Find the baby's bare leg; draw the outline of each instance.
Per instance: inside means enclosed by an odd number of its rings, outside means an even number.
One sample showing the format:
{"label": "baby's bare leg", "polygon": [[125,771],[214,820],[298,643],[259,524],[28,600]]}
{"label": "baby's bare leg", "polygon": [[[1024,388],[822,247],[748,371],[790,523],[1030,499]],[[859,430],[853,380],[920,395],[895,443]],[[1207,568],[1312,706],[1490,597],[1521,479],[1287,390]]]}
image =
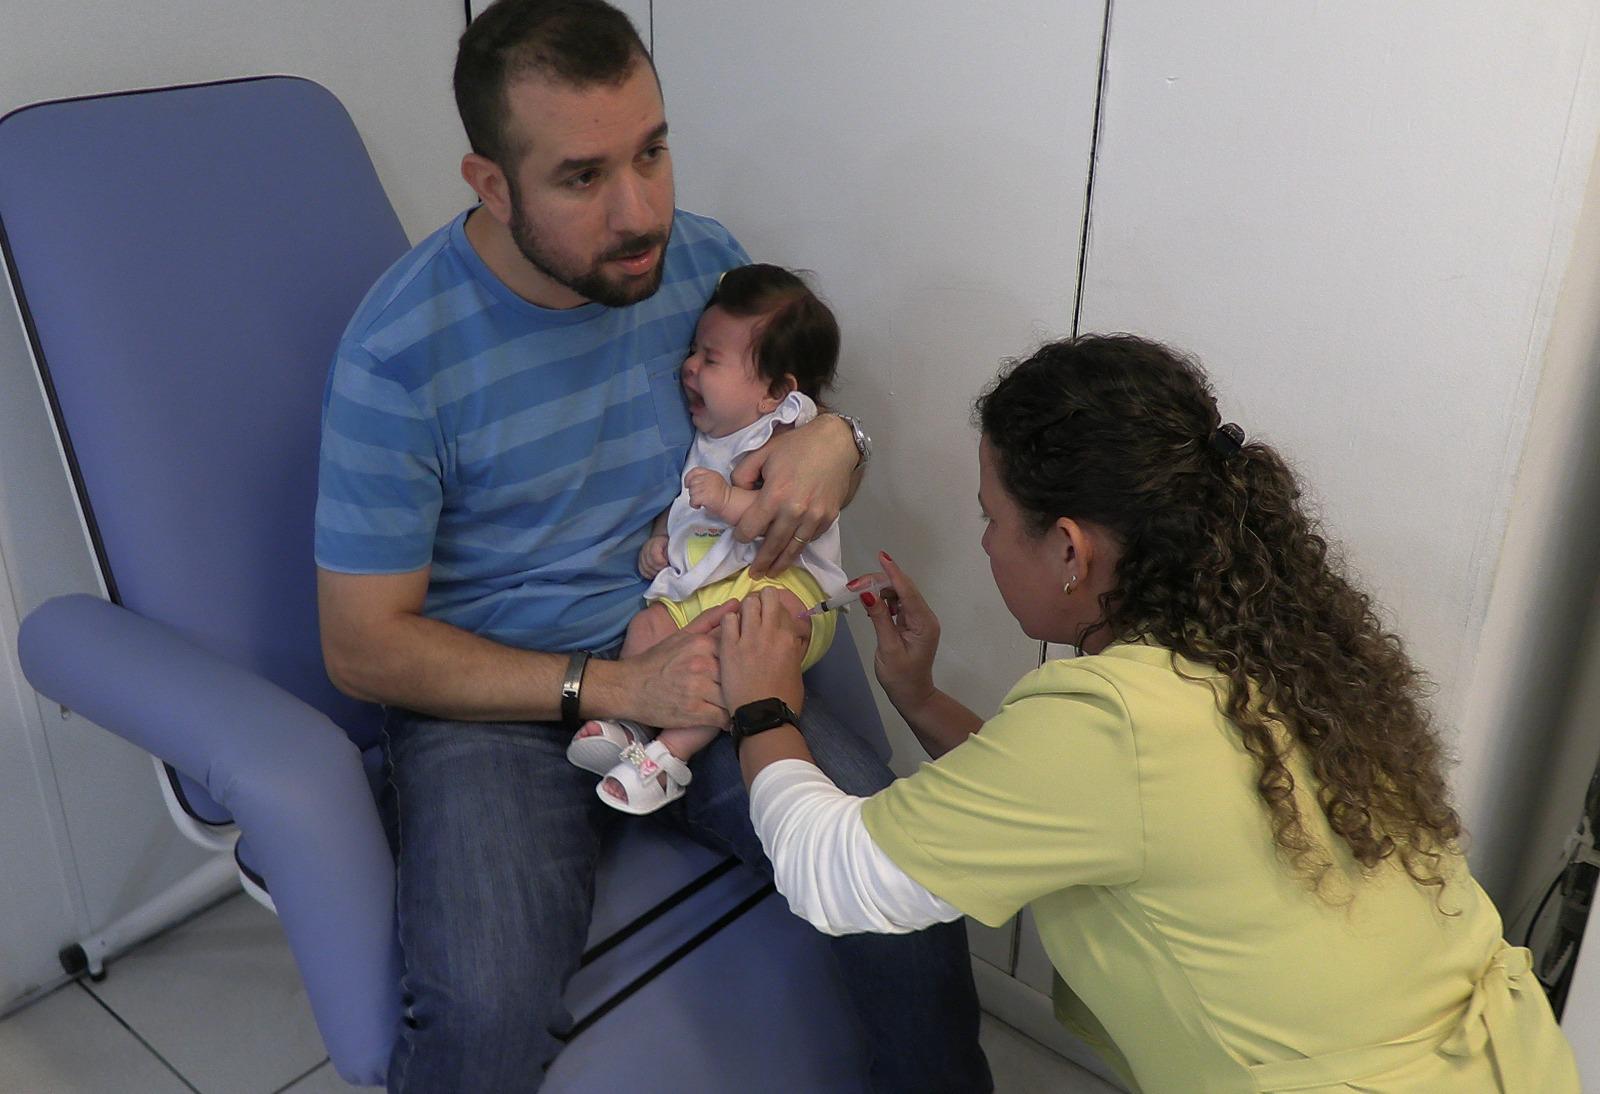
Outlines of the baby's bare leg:
{"label": "baby's bare leg", "polygon": [[668,610],[660,603],[652,603],[630,620],[620,652],[621,658],[627,658],[649,649],[677,630],[677,626]]}
{"label": "baby's bare leg", "polygon": [[[669,612],[659,604],[652,604],[630,622],[621,653],[625,657],[649,648],[677,629]],[[675,758],[685,762],[713,741],[722,730],[720,726],[670,728],[661,730],[656,737]],[[780,588],[780,597],[786,610],[794,617],[807,609],[796,593]],[[614,778],[606,777],[601,784],[604,792],[620,800],[626,800],[626,791]],[[795,623],[796,631],[804,640],[809,641],[811,620],[796,618]],[[664,772],[658,779],[664,787],[667,777]],[[654,614],[658,617],[646,620]]]}
{"label": "baby's bare leg", "polygon": [[[652,603],[630,620],[619,656],[626,659],[650,648],[678,629],[669,612],[659,603]],[[579,738],[589,737],[601,732],[601,724],[592,720],[584,722],[575,736]]]}
{"label": "baby's bare leg", "polygon": [[[678,629],[670,613],[660,603],[653,603],[631,620],[622,646],[621,657],[626,658],[650,648]],[[683,727],[663,730],[656,736],[673,755],[684,761],[702,749],[714,739],[719,730],[714,727]],[[621,797],[621,788],[613,780],[607,779],[607,790]]]}

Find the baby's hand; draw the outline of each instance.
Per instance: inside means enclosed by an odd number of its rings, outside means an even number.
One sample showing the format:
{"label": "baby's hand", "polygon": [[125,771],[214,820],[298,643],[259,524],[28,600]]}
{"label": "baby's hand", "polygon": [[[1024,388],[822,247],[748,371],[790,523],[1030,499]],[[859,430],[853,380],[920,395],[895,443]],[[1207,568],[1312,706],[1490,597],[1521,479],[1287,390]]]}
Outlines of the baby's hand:
{"label": "baby's hand", "polygon": [[653,579],[668,565],[668,537],[664,535],[653,535],[646,540],[639,554],[638,566],[642,576],[648,579]]}
{"label": "baby's hand", "polygon": [[685,474],[684,482],[689,491],[690,504],[697,509],[708,509],[715,515],[727,501],[730,488],[727,480],[721,475],[707,467],[695,467]]}

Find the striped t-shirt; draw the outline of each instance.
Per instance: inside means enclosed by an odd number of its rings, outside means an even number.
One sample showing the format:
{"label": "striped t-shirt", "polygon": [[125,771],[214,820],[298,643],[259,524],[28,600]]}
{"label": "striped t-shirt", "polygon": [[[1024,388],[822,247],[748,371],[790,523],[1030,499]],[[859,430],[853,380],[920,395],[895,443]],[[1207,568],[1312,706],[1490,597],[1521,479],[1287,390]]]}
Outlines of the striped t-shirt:
{"label": "striped t-shirt", "polygon": [[424,614],[510,646],[549,651],[604,648],[619,641],[647,586],[637,571],[637,556],[653,519],[675,497],[692,432],[678,377],[699,314],[723,270],[749,261],[739,243],[715,220],[677,211],[659,292],[623,309],[592,303],[561,311],[539,307],[514,294],[482,262],[464,235],[466,212],[410,250],[371,290],[346,329],[325,393],[315,541],[316,563],[326,570],[360,574],[405,573],[431,566]]}

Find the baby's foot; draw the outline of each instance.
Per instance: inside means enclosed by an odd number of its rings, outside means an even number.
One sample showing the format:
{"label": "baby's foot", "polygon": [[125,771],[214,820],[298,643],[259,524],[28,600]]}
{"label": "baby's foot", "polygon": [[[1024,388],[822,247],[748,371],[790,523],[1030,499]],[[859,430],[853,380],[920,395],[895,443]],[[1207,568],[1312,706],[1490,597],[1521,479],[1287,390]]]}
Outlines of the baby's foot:
{"label": "baby's foot", "polygon": [[591,720],[583,724],[568,744],[567,759],[576,766],[599,775],[607,773],[619,762],[625,749],[631,746],[642,746],[651,740],[651,732],[644,727],[632,722],[620,720]]}
{"label": "baby's foot", "polygon": [[[626,804],[628,800],[626,790],[618,780],[609,776],[602,780],[600,785],[603,792],[620,803]],[[657,784],[665,791],[668,780],[664,772],[657,777]]]}
{"label": "baby's foot", "polygon": [[622,759],[598,785],[597,792],[601,800],[614,808],[633,814],[648,814],[681,797],[692,778],[689,768],[659,740],[644,746],[633,745],[624,750]]}
{"label": "baby's foot", "polygon": [[[626,790],[616,778],[608,775],[600,784],[603,791],[619,802],[626,803],[628,799]],[[668,787],[669,781],[667,771],[663,768],[657,778],[658,785],[665,791]],[[683,761],[684,757],[679,757],[666,742],[662,740],[662,745],[672,757]]]}

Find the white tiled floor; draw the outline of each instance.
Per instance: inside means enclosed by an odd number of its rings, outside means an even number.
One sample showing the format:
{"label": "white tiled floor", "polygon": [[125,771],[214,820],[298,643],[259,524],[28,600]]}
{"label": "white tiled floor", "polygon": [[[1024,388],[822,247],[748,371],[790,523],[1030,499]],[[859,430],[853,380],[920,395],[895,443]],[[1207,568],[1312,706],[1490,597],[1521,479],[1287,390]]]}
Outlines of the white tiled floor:
{"label": "white tiled floor", "polygon": [[[103,983],[72,983],[0,1022],[0,1094],[338,1094],[356,1089],[346,1085],[328,1063],[276,919],[252,901],[240,895],[113,962]],[[1110,1094],[1112,1087],[987,1015],[981,1035],[1001,1094]]]}

